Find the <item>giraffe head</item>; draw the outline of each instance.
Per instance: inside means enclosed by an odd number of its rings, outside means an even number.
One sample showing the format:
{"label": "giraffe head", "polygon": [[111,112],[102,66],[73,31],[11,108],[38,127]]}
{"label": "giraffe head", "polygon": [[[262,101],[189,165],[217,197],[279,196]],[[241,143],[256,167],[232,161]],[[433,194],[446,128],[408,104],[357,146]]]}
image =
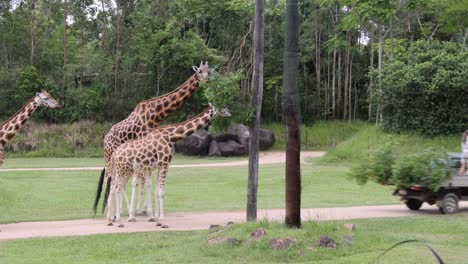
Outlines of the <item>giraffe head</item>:
{"label": "giraffe head", "polygon": [[60,109],[61,107],[60,105],[47,91],[43,90],[41,92],[37,92],[36,95],[37,96],[33,99],[41,106],[43,106],[51,108]]}
{"label": "giraffe head", "polygon": [[206,60],[204,64],[202,60],[199,67],[193,66],[192,67],[195,72],[197,75],[198,80],[201,81],[207,82],[208,80],[210,70],[208,66],[208,62]]}
{"label": "giraffe head", "polygon": [[213,116],[230,117],[231,115],[231,114],[227,108],[223,108],[219,110],[213,105],[214,104],[209,103],[210,106],[213,110]]}

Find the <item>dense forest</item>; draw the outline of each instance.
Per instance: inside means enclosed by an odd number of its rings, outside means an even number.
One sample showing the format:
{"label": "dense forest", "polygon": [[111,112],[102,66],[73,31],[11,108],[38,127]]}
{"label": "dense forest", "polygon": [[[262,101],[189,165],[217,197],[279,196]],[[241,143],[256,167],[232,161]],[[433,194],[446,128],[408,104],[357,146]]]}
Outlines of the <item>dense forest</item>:
{"label": "dense forest", "polygon": [[[89,119],[99,121],[115,121],[125,118],[138,101],[169,92],[184,82],[192,73],[192,66],[206,60],[221,74],[236,73],[242,76],[238,82],[239,93],[249,101],[252,73],[254,0],[247,0],[46,0],[0,0],[0,118],[5,119],[12,114],[37,90],[47,89],[64,105],[61,111],[42,110],[35,118],[60,123]],[[468,53],[466,45],[468,34],[468,0],[311,0],[300,1],[300,90],[302,118],[306,124],[318,120],[348,120],[361,119],[379,123],[391,131],[412,130],[432,135],[459,132],[468,124]],[[285,0],[265,0],[265,35],[263,120],[278,121],[282,120],[281,97],[282,66],[285,31]],[[189,114],[198,112],[204,106],[198,92],[171,118],[184,119]]]}

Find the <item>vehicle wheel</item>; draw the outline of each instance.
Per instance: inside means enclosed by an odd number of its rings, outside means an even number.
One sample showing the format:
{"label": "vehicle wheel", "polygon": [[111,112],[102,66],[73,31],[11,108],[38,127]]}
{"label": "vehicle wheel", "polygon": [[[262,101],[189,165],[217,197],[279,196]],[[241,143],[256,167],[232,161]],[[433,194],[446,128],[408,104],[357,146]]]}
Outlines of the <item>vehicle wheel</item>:
{"label": "vehicle wheel", "polygon": [[439,207],[439,211],[443,214],[454,214],[457,212],[458,208],[458,202],[459,200],[457,195],[453,193],[448,193],[444,195],[442,203],[442,207]]}
{"label": "vehicle wheel", "polygon": [[407,207],[411,210],[419,210],[421,207],[423,203],[423,202],[417,199],[412,198],[408,200],[405,203]]}

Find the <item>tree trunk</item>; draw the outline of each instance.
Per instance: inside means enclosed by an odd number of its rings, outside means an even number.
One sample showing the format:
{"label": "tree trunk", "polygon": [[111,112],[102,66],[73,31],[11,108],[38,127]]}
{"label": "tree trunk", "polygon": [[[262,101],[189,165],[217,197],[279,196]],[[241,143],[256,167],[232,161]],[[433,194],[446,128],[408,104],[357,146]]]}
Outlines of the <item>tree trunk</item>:
{"label": "tree trunk", "polygon": [[348,90],[349,94],[348,107],[349,105],[348,113],[349,121],[353,120],[352,119],[352,64],[353,62],[351,57],[349,64],[350,64],[349,69],[349,85]]}
{"label": "tree trunk", "polygon": [[[121,12],[118,12],[117,17],[118,15],[117,22],[116,42],[115,56],[114,65],[114,95],[118,95],[119,72],[120,62],[120,54],[121,34],[121,19],[122,15]],[[119,9],[118,6],[117,9]]]}
{"label": "tree trunk", "polygon": [[285,49],[283,67],[283,112],[286,124],[286,134],[287,136],[286,147],[286,213],[285,222],[288,227],[301,227],[301,221],[300,210],[301,204],[301,185],[300,162],[300,122],[301,124],[298,83],[298,74],[299,56],[298,52],[299,34],[299,23],[298,0],[287,0],[286,11]]}
{"label": "tree trunk", "polygon": [[[379,37],[379,41],[378,60],[378,71],[379,93],[379,97],[381,97],[383,93],[382,89],[381,80],[381,74],[383,59],[383,49],[384,41],[383,30],[383,26],[379,24],[379,33],[378,31]],[[381,122],[382,120],[382,109],[381,102],[379,102],[378,107],[378,109],[376,119],[376,123]]]}
{"label": "tree trunk", "polygon": [[321,90],[320,85],[321,71],[320,73],[321,67],[321,54],[320,50],[321,46],[321,40],[320,33],[318,25],[318,14],[316,14],[315,33],[316,48],[315,53],[315,65],[316,79],[317,99],[318,105],[317,103],[319,114],[319,118],[321,114]]}
{"label": "tree trunk", "polygon": [[261,114],[261,110],[263,94],[263,78],[264,44],[264,27],[263,23],[264,17],[264,0],[256,0],[255,13],[254,40],[254,59],[252,83],[253,92],[252,97],[252,104],[256,110],[254,119],[250,127],[249,150],[249,170],[248,181],[247,204],[247,221],[257,221],[257,197],[258,175],[259,149],[259,131]]}
{"label": "tree trunk", "polygon": [[33,65],[34,60],[35,46],[35,33],[36,35],[35,29],[36,25],[35,24],[35,13],[36,1],[34,0],[31,1],[30,12],[31,12],[30,17],[30,49],[31,47],[30,54],[30,65]]}
{"label": "tree trunk", "polygon": [[350,61],[350,33],[348,30],[346,33],[346,39],[347,45],[346,49],[345,62],[345,71],[344,90],[343,117],[344,121],[347,117],[348,107],[348,99],[349,81]]}
{"label": "tree trunk", "polygon": [[341,111],[342,105],[342,82],[341,77],[342,73],[341,72],[342,56],[342,52],[338,52],[338,56],[337,77],[337,96],[336,113],[335,117],[339,119]]}
{"label": "tree trunk", "polygon": [[332,73],[332,100],[332,116],[333,120],[335,119],[336,107],[336,85],[335,87],[336,79],[336,55],[337,51],[336,48],[334,48],[333,53]]}
{"label": "tree trunk", "polygon": [[[368,112],[368,121],[370,122],[372,119],[372,105],[373,101],[372,94],[373,81],[371,77],[369,81],[368,92],[369,99]],[[374,42],[374,29],[372,25],[371,26],[369,39],[370,53],[370,68],[373,68],[374,60],[373,44]]]}
{"label": "tree trunk", "polygon": [[[68,5],[67,0],[64,0],[64,26],[63,45],[63,62],[64,70],[67,63],[67,23],[68,9]],[[65,71],[64,74],[65,76]]]}

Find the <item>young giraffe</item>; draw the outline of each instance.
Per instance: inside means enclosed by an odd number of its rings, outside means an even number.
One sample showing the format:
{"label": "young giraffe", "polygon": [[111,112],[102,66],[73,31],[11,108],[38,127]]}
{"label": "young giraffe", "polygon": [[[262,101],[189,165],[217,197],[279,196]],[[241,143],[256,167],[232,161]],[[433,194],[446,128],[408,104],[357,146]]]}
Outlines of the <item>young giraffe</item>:
{"label": "young giraffe", "polygon": [[[209,72],[208,62],[201,62],[199,67],[193,66],[194,74],[184,83],[172,92],[150,99],[140,102],[129,116],[120,122],[112,126],[104,139],[104,149],[105,167],[101,172],[101,176],[98,185],[96,198],[94,204],[94,212],[96,212],[99,201],[104,179],[108,180],[109,174],[110,161],[113,153],[119,146],[128,141],[136,139],[145,136],[161,122],[173,112],[181,105],[197,90],[199,82],[208,80]],[[139,175],[133,180],[149,178],[152,176]],[[107,201],[104,200],[103,210]],[[146,207],[151,209],[151,203]],[[109,180],[106,187],[109,188]]]}
{"label": "young giraffe", "polygon": [[32,115],[38,107],[43,106],[58,109],[62,107],[58,103],[47,91],[43,90],[40,92],[36,93],[36,96],[32,98],[10,118],[0,125],[0,166],[3,164],[5,156],[4,155],[4,148],[6,144],[10,141],[21,128],[24,124]]}
{"label": "young giraffe", "polygon": [[[211,104],[206,110],[190,120],[176,124],[159,127],[150,132],[147,136],[122,144],[113,154],[110,168],[111,180],[110,195],[107,197],[109,206],[107,215],[108,225],[112,225],[114,218],[118,223],[118,227],[124,227],[120,220],[120,205],[127,181],[134,173],[138,172],[142,175],[150,175],[153,170],[158,166],[158,183],[155,189],[155,198],[156,212],[158,219],[158,226],[162,224],[159,221],[164,220],[164,198],[165,182],[169,164],[172,158],[172,148],[176,141],[183,139],[200,129],[208,126],[212,118],[217,115],[222,116],[230,116],[230,114],[225,108],[219,112]],[[133,218],[133,205],[136,185],[132,183],[132,197],[130,206],[131,212],[129,218]],[[148,183],[147,188],[147,204],[151,198],[151,187]]]}

